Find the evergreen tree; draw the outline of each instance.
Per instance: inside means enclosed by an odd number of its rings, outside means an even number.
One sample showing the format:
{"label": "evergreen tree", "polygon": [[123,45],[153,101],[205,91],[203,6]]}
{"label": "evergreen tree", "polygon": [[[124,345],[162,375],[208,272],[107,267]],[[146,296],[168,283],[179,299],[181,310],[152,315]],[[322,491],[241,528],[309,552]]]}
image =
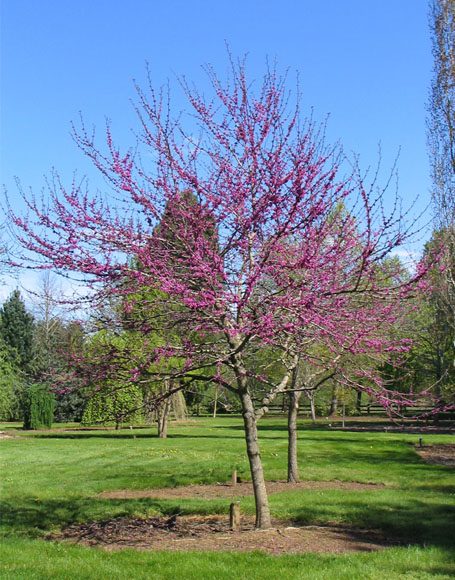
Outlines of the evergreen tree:
{"label": "evergreen tree", "polygon": [[15,289],[0,310],[0,335],[8,347],[12,349],[17,353],[19,369],[26,374],[30,374],[33,366],[33,341],[35,326],[34,317],[27,310],[19,290]]}
{"label": "evergreen tree", "polygon": [[53,348],[53,355],[49,369],[50,378],[55,388],[56,403],[55,418],[56,422],[75,421],[80,421],[86,402],[86,396],[81,387],[81,378],[75,370],[74,364],[82,355],[84,344],[84,330],[81,324],[77,322],[64,322],[60,320],[54,331],[52,340]]}
{"label": "evergreen tree", "polygon": [[21,408],[20,404],[22,395],[23,385],[18,373],[16,357],[0,337],[0,420],[16,420],[21,418]]}
{"label": "evergreen tree", "polygon": [[86,402],[85,398],[79,389],[80,379],[74,371],[74,363],[82,353],[84,338],[84,332],[80,323],[65,320],[65,312],[62,306],[64,296],[56,278],[51,276],[50,272],[45,272],[41,277],[38,288],[29,293],[35,320],[35,324],[33,344],[33,380],[41,384],[47,384],[56,396],[56,406],[55,415],[56,421],[80,421]]}

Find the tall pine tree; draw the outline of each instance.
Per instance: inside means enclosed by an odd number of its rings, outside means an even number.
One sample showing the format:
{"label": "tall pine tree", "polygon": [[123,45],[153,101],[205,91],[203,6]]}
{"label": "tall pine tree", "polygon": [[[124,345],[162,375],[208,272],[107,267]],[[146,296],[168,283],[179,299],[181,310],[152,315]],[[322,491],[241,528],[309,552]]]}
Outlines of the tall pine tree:
{"label": "tall pine tree", "polygon": [[0,310],[0,334],[7,346],[14,350],[17,355],[18,365],[21,371],[28,375],[32,372],[33,362],[33,341],[35,326],[34,317],[27,310],[19,290],[15,289]]}

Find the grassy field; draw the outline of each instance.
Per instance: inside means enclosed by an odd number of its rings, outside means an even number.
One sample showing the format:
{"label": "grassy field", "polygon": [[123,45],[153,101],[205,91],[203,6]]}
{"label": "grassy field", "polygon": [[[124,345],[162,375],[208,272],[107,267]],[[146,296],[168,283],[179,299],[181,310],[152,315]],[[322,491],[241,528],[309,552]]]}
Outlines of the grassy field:
{"label": "grassy field", "polygon": [[[455,478],[453,469],[424,463],[415,451],[418,435],[390,433],[335,431],[324,425],[314,428],[301,421],[300,459],[302,480],[334,480],[384,484],[372,491],[308,490],[273,494],[270,498],[273,515],[305,524],[335,523],[379,530],[401,545],[374,553],[335,555],[268,556],[261,554],[140,552],[132,550],[110,553],[94,548],[44,541],[43,536],[68,524],[123,515],[143,516],[180,513],[227,513],[227,499],[167,500],[146,499],[114,500],[99,499],[96,495],[105,490],[136,489],[228,481],[233,468],[245,479],[249,477],[240,417],[221,417],[216,419],[200,419],[172,426],[168,440],[159,440],[151,430],[81,431],[59,429],[30,433],[15,431],[12,425],[0,425],[0,430],[11,430],[17,436],[0,441],[1,467],[1,540],[0,577],[32,579],[227,578],[355,578],[452,578],[455,574]],[[261,422],[262,453],[267,480],[284,479],[286,475],[286,432],[284,419],[267,418]],[[454,442],[450,435],[424,435],[424,444]],[[253,514],[253,500],[242,498],[242,511]]]}

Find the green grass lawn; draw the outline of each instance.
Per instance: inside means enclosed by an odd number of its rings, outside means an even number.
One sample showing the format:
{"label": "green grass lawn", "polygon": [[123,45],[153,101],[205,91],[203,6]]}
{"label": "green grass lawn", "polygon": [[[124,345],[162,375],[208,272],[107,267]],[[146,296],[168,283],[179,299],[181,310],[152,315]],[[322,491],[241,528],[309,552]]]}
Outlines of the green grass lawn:
{"label": "green grass lawn", "polygon": [[[273,516],[311,524],[335,523],[380,530],[400,546],[373,553],[338,555],[267,556],[260,553],[243,554],[190,552],[180,553],[125,551],[110,553],[98,549],[44,541],[43,536],[70,523],[127,515],[141,516],[180,513],[227,513],[229,501],[225,499],[169,500],[138,499],[130,500],[107,500],[96,497],[102,490],[135,489],[228,481],[233,468],[245,479],[249,478],[241,420],[237,417],[221,417],[216,419],[200,419],[172,426],[168,440],[159,440],[151,430],[81,431],[60,428],[39,432],[14,432],[12,425],[0,425],[0,430],[11,429],[17,437],[0,440],[1,482],[1,578],[88,578],[278,578],[440,578],[455,576],[455,478],[453,469],[424,463],[414,450],[419,435],[337,431],[323,425],[316,429],[301,421],[299,457],[302,480],[336,480],[384,484],[369,491],[311,490],[279,493],[269,496]],[[284,419],[266,418],[261,423],[262,455],[267,479],[286,479],[286,428]],[[424,443],[453,442],[454,438],[447,435],[424,435]],[[253,499],[244,498],[241,503],[244,513],[254,513]]]}

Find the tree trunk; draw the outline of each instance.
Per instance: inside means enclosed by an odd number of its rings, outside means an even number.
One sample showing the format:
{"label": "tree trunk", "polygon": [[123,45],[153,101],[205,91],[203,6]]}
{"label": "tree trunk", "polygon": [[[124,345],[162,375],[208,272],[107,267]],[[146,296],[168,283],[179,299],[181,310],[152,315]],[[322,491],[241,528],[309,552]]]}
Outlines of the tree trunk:
{"label": "tree trunk", "polygon": [[[168,417],[168,413],[166,409],[162,408],[158,410],[157,425],[159,438],[167,438]],[[167,402],[162,406],[167,408]]]}
{"label": "tree trunk", "polygon": [[337,412],[338,404],[338,400],[336,388],[335,386],[333,389],[332,395],[329,412],[329,416],[335,416]]}
{"label": "tree trunk", "polygon": [[361,414],[362,410],[362,404],[361,406],[362,398],[362,391],[358,390],[360,391],[357,391],[356,406],[356,410],[359,415]]}
{"label": "tree trunk", "polygon": [[288,425],[288,476],[287,481],[290,483],[297,483],[299,480],[299,475],[297,453],[297,420],[299,404],[299,400],[301,396],[301,392],[297,392],[289,392]]}
{"label": "tree trunk", "polygon": [[158,438],[167,438],[168,424],[168,419],[171,405],[171,401],[168,397],[163,403],[157,410],[157,416]]}
{"label": "tree trunk", "polygon": [[286,397],[284,394],[282,397],[282,412],[283,414],[286,412],[287,406],[287,402]]}
{"label": "tree trunk", "polygon": [[256,508],[256,528],[265,529],[271,527],[271,518],[266,487],[258,442],[257,426],[254,407],[251,397],[247,391],[242,391],[240,395],[244,425],[246,444],[254,492]]}
{"label": "tree trunk", "polygon": [[186,420],[188,417],[188,412],[186,402],[184,395],[182,391],[175,392],[170,398],[170,404],[174,418],[180,421]]}
{"label": "tree trunk", "polygon": [[308,392],[308,396],[310,405],[310,411],[312,422],[314,423],[316,422],[316,418],[315,399],[315,391],[310,391],[312,392]]}
{"label": "tree trunk", "polygon": [[213,410],[213,418],[216,418],[217,412],[218,394],[218,387],[215,387],[214,407]]}

